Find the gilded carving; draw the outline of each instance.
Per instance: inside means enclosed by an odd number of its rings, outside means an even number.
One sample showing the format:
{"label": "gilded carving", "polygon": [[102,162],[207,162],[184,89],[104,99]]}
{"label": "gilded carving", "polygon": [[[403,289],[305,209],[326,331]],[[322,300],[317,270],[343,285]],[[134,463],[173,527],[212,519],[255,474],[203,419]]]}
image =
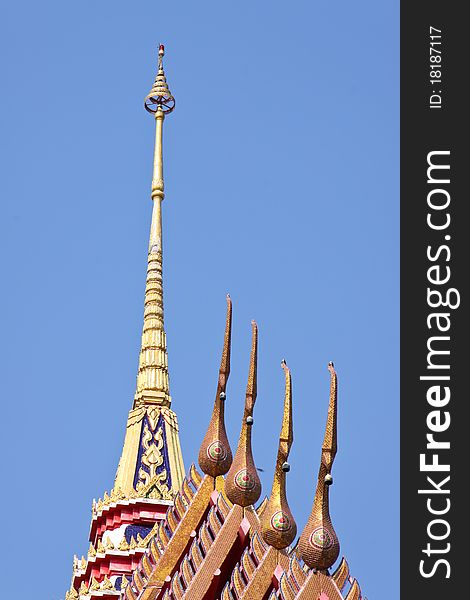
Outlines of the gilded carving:
{"label": "gilded carving", "polygon": [[151,428],[153,422],[155,428],[158,418],[158,414],[152,416],[152,421],[145,422],[141,441],[143,450],[141,461],[142,466],[139,468],[138,479],[136,486],[136,490],[140,495],[159,498],[170,499],[173,497],[167,483],[168,476],[166,468],[159,470],[164,463],[163,446],[164,446],[163,425],[161,425],[154,433]]}
{"label": "gilded carving", "polygon": [[91,557],[95,557],[96,555],[96,551],[92,543],[91,542],[89,548],[88,552],[88,556]]}
{"label": "gilded carving", "polygon": [[121,551],[125,551],[129,550],[129,545],[125,537],[123,537],[118,547],[119,550]]}
{"label": "gilded carving", "polygon": [[114,588],[113,584],[107,576],[105,576],[101,584],[101,590],[113,590]]}
{"label": "gilded carving", "polygon": [[82,581],[82,582],[79,589],[79,594],[80,596],[89,594],[88,593],[88,588],[86,583],[84,582],[86,581]]}

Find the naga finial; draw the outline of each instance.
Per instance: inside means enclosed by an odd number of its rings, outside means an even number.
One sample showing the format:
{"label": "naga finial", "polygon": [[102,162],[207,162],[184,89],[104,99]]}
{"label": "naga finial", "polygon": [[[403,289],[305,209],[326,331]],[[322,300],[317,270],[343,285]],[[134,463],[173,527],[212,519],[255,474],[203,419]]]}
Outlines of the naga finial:
{"label": "naga finial", "polygon": [[271,494],[261,517],[261,532],[266,543],[278,549],[282,549],[290,545],[296,536],[297,528],[295,521],[288,504],[286,493],[286,474],[291,468],[287,461],[293,441],[292,389],[290,371],[284,359],[281,364],[285,374],[285,391],[283,416],[273,483]]}
{"label": "naga finial", "polygon": [[200,448],[199,453],[198,461],[201,468],[204,473],[213,477],[224,475],[229,469],[232,462],[232,454],[225,428],[224,415],[224,408],[226,396],[226,387],[229,376],[230,370],[231,331],[232,317],[232,303],[229,295],[227,295],[227,308],[225,334],[216,395],[211,419],[206,433]]}
{"label": "naga finial", "polygon": [[245,399],[245,404],[242,425],[237,449],[225,482],[225,491],[228,498],[232,503],[245,507],[253,504],[259,499],[261,492],[261,484],[252,455],[251,434],[253,423],[253,411],[257,394],[257,357],[258,331],[256,323],[252,320],[252,345],[248,380]]}
{"label": "naga finial", "polygon": [[332,361],[328,366],[330,373],[330,397],[327,421],[315,498],[310,516],[299,541],[299,554],[308,567],[323,570],[330,568],[336,560],[339,554],[340,546],[338,538],[332,524],[329,512],[329,487],[333,482],[331,471],[337,448],[337,376]]}

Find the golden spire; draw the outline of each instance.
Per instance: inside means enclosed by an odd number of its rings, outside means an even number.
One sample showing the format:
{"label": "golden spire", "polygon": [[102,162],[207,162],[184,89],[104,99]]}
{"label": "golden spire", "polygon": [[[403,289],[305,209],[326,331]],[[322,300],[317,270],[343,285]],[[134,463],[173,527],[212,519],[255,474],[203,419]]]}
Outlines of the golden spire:
{"label": "golden spire", "polygon": [[317,487],[314,502],[310,516],[303,532],[299,540],[299,554],[308,567],[325,570],[332,566],[338,557],[340,548],[339,541],[332,524],[329,512],[329,487],[332,483],[331,470],[337,450],[337,376],[332,361],[328,366],[330,373],[330,397],[326,428],[322,451]]}
{"label": "golden spire", "polygon": [[272,489],[270,497],[261,517],[261,530],[264,540],[270,545],[278,549],[284,548],[290,545],[296,536],[297,528],[294,518],[289,508],[286,493],[286,474],[291,468],[287,461],[293,441],[292,391],[290,371],[283,359],[281,365],[285,373],[285,393],[283,417]]}
{"label": "golden spire", "polygon": [[184,477],[184,468],[179,439],[177,417],[170,407],[171,401],[169,383],[166,338],[164,327],[162,266],[162,217],[161,206],[164,196],[163,159],[162,143],[164,116],[172,111],[175,103],[167,84],[162,62],[165,47],[159,46],[158,72],[154,86],[144,101],[145,109],[155,116],[156,129],[151,197],[153,204],[148,253],[148,263],[145,293],[144,319],[136,389],[133,408],[129,414],[124,445],[116,475],[114,488],[120,490],[120,495],[128,498],[137,497],[150,497],[168,501],[179,489]]}
{"label": "golden spire", "polygon": [[248,381],[246,391],[245,404],[242,425],[237,450],[232,464],[226,478],[225,485],[225,491],[227,496],[232,503],[245,507],[255,503],[259,499],[261,492],[261,484],[253,458],[251,444],[251,433],[253,422],[253,411],[257,394],[257,353],[258,331],[256,323],[252,320],[252,345]]}
{"label": "golden spire", "polygon": [[227,310],[225,334],[216,395],[211,419],[206,433],[200,448],[198,462],[203,472],[213,477],[224,475],[229,469],[232,462],[232,454],[226,432],[224,418],[224,409],[226,394],[226,387],[229,376],[230,370],[231,331],[232,315],[232,303],[229,295],[227,295]]}
{"label": "golden spire", "polygon": [[151,196],[153,201],[153,206],[148,253],[148,264],[145,297],[144,322],[137,380],[137,386],[134,407],[144,404],[156,404],[169,406],[171,402],[169,390],[168,363],[164,325],[162,263],[162,255],[163,249],[161,204],[164,198],[163,155],[162,149],[163,123],[165,116],[173,110],[175,102],[168,88],[163,67],[164,45],[159,47],[158,72],[154,85],[144,102],[145,109],[156,117],[156,129],[153,173]]}

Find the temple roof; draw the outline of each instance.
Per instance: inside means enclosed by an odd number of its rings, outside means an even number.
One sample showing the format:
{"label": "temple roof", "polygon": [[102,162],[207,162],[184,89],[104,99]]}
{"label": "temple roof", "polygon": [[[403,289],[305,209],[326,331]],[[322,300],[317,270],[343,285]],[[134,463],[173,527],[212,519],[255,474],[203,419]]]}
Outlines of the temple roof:
{"label": "temple roof", "polygon": [[156,81],[145,99],[145,109],[154,116],[156,126],[154,164],[151,194],[153,204],[147,260],[144,318],[135,397],[128,418],[124,445],[113,488],[92,506],[88,558],[75,559],[72,584],[65,600],[88,600],[92,598],[138,600],[358,600],[362,598],[359,583],[350,577],[348,564],[343,558],[332,572],[341,548],[329,513],[329,491],[333,480],[331,473],[337,449],[338,378],[333,363],[329,363],[330,381],[329,407],[316,488],[310,516],[297,541],[297,524],[288,504],[287,479],[290,468],[288,458],[294,438],[293,418],[295,403],[292,393],[292,374],[285,361],[281,363],[284,375],[283,413],[271,492],[260,504],[261,484],[252,451],[252,437],[255,433],[253,414],[257,397],[258,325],[252,320],[252,339],[244,406],[237,448],[233,455],[225,428],[226,389],[230,372],[232,314],[232,301],[227,295],[227,313],[219,373],[212,415],[200,447],[198,461],[202,474],[193,464],[185,476],[180,446],[177,418],[171,407],[163,305],[163,260],[162,205],[164,191],[162,139],[164,118],[174,110],[175,101],[169,89],[163,66],[164,47],[160,46]]}
{"label": "temple roof", "polygon": [[134,573],[131,583],[125,588],[124,598],[128,600],[185,599],[207,599],[234,600],[271,598],[317,600],[358,600],[362,597],[359,584],[349,576],[349,567],[344,557],[332,574],[308,568],[299,556],[297,546],[279,550],[264,541],[261,532],[261,522],[266,505],[265,501],[256,509],[252,507],[244,508],[230,502],[226,496],[222,479],[199,474],[193,466],[174,507],[169,509],[166,519],[159,524],[143,559]]}
{"label": "temple roof", "polygon": [[[252,415],[257,393],[257,325],[252,323],[253,336],[247,388],[240,436],[236,453],[226,475],[213,475],[213,466],[221,457],[222,453],[215,454],[211,462],[209,451],[218,441],[213,431],[226,431],[218,400],[220,396],[220,379],[208,436],[204,437],[199,455],[204,475],[200,474],[193,465],[164,520],[155,526],[148,548],[130,583],[124,588],[124,599],[129,600],[258,600],[279,598],[287,600],[358,600],[362,598],[359,584],[349,576],[349,568],[344,557],[333,573],[329,571],[338,558],[339,542],[332,524],[328,504],[328,491],[332,482],[331,471],[337,447],[336,430],[337,408],[337,376],[332,362],[328,366],[330,373],[330,399],[317,488],[310,517],[297,543],[293,544],[296,534],[296,523],[287,503],[286,474],[289,470],[287,459],[293,440],[293,411],[291,374],[284,360],[282,364],[285,374],[284,408],[273,484],[270,497],[254,507],[261,492],[251,450]],[[231,369],[228,363],[231,315],[232,307],[229,301],[222,363],[225,374]]]}

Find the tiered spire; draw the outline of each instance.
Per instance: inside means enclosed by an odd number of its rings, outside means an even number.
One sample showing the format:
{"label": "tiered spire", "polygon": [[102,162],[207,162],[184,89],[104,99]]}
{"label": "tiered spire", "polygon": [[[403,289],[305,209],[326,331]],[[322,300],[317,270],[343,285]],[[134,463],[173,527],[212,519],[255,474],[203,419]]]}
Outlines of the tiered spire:
{"label": "tiered spire", "polygon": [[225,489],[227,496],[232,503],[245,507],[253,504],[259,499],[261,492],[261,484],[253,458],[251,443],[253,420],[253,411],[257,394],[257,359],[258,331],[256,323],[252,320],[252,345],[248,381],[246,391],[245,404],[242,425],[237,449],[234,459],[226,478]]}
{"label": "tiered spire", "polygon": [[152,187],[151,195],[153,202],[153,207],[148,252],[148,263],[145,296],[144,322],[134,405],[153,403],[169,407],[171,401],[169,390],[168,365],[166,342],[164,327],[162,264],[163,254],[162,223],[161,204],[164,198],[163,153],[163,122],[166,114],[172,112],[175,103],[167,84],[162,62],[165,47],[161,45],[159,49],[159,65],[157,77],[150,93],[144,100],[145,109],[155,116],[156,126]]}
{"label": "tiered spire", "polygon": [[290,545],[296,536],[297,528],[295,521],[288,504],[286,493],[286,474],[291,468],[287,461],[293,440],[292,396],[291,373],[286,364],[283,360],[281,365],[285,373],[285,393],[282,426],[279,439],[279,445],[272,489],[268,503],[262,513],[261,520],[262,536],[268,544],[278,549],[284,548]]}
{"label": "tiered spire", "polygon": [[143,555],[151,538],[153,525],[163,518],[169,506],[176,502],[185,475],[180,446],[177,419],[171,408],[166,340],[164,325],[162,266],[163,256],[161,205],[164,197],[163,154],[163,123],[165,116],[173,110],[175,103],[167,84],[162,61],[165,47],[160,46],[158,56],[158,73],[153,88],[145,100],[145,109],[155,116],[156,128],[151,196],[153,206],[147,260],[148,264],[145,292],[144,319],[135,397],[133,407],[128,416],[124,445],[113,488],[109,494],[105,491],[103,498],[93,503],[88,560],[75,570],[70,598],[87,590],[87,595],[105,597],[116,595],[131,576],[136,557]]}
{"label": "tiered spire", "polygon": [[163,66],[164,48],[161,44],[158,55],[158,72],[152,91],[145,97],[144,106],[155,118],[156,128],[151,196],[153,204],[148,251],[148,261],[144,308],[144,319],[136,389],[133,409],[129,415],[125,443],[114,485],[128,495],[136,491],[138,496],[169,499],[178,491],[184,476],[184,470],[180,446],[176,416],[170,408],[171,400],[169,385],[168,364],[163,303],[163,277],[162,202],[164,198],[163,152],[163,123],[166,115],[174,109],[175,101],[168,87]]}
{"label": "tiered spire", "polygon": [[332,361],[328,366],[330,373],[330,397],[326,428],[322,450],[321,460],[315,497],[311,513],[306,526],[299,540],[299,554],[308,567],[322,570],[326,570],[331,567],[338,557],[340,548],[339,541],[332,524],[329,512],[329,487],[333,481],[331,474],[332,467],[337,450],[337,376]]}
{"label": "tiered spire", "polygon": [[200,448],[198,461],[203,472],[213,477],[224,475],[229,469],[232,462],[232,454],[225,427],[224,417],[226,394],[226,387],[230,372],[231,331],[232,317],[232,303],[229,295],[227,295],[227,310],[225,334],[216,395],[211,419],[206,433]]}

